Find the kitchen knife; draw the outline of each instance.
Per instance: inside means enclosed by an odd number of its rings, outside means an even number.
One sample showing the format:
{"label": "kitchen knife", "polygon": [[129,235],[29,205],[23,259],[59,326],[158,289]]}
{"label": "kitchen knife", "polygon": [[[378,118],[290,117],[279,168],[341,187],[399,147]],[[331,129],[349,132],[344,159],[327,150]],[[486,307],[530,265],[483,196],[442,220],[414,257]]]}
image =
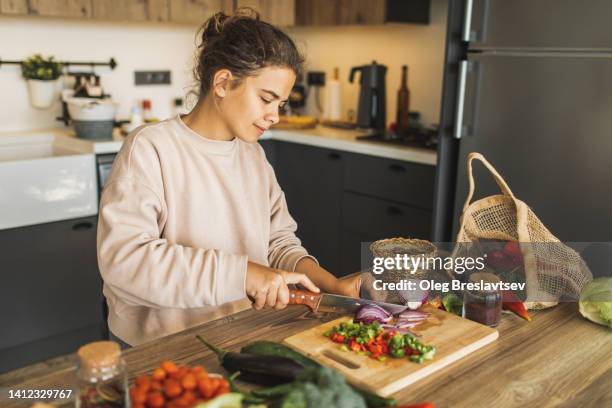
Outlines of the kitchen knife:
{"label": "kitchen knife", "polygon": [[316,293],[308,291],[290,289],[289,292],[290,295],[288,304],[302,304],[307,306],[314,312],[326,312],[346,314],[353,314],[362,306],[368,304],[374,304],[383,308],[393,314],[397,314],[407,309],[408,306],[381,302],[365,299],[355,298],[339,295],[324,293]]}

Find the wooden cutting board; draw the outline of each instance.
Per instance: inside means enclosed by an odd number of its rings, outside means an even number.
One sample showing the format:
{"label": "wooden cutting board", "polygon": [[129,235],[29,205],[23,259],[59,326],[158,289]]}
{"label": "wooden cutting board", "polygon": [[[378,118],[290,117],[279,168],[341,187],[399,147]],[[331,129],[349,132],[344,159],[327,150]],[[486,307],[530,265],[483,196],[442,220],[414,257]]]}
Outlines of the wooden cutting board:
{"label": "wooden cutting board", "polygon": [[286,344],[324,365],[338,370],[354,385],[374,392],[382,396],[387,396],[443,368],[478,349],[496,340],[499,334],[496,330],[446,312],[429,307],[422,310],[431,313],[426,321],[412,329],[421,335],[419,339],[423,343],[436,346],[437,350],[434,359],[420,364],[410,362],[408,358],[396,359],[388,358],[383,362],[352,352],[340,351],[340,346],[322,334],[332,327],[350,319],[349,316],[334,320],[289,337],[284,340]]}

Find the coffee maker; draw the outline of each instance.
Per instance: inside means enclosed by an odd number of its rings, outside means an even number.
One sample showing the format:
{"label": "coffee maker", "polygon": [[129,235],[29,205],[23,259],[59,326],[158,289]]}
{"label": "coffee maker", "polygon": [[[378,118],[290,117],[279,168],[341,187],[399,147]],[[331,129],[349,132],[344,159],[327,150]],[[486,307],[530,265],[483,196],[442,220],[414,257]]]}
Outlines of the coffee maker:
{"label": "coffee maker", "polygon": [[385,77],[387,70],[386,65],[380,65],[373,61],[371,65],[360,66],[351,68],[349,80],[352,84],[356,72],[360,71],[360,88],[357,118],[357,127],[372,129],[384,134],[386,126],[386,106]]}

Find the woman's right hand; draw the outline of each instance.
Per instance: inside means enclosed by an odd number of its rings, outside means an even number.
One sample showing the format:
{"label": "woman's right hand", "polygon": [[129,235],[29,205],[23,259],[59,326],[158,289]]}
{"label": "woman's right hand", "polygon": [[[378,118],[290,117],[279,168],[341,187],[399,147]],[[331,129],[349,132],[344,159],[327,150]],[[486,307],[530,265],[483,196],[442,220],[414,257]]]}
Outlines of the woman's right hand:
{"label": "woman's right hand", "polygon": [[271,268],[252,262],[248,262],[246,278],[246,293],[254,301],[253,306],[257,311],[265,307],[273,307],[278,310],[285,308],[289,301],[289,293],[288,284],[300,284],[308,290],[318,293],[319,290],[306,275],[298,273],[284,271]]}

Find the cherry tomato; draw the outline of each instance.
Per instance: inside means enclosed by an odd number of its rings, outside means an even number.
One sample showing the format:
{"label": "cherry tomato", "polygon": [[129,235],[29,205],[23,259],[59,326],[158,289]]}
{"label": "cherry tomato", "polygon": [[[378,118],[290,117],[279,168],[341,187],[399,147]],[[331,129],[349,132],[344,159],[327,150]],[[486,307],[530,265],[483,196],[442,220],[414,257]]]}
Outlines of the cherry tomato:
{"label": "cherry tomato", "polygon": [[156,391],[155,392],[149,393],[147,396],[147,405],[151,408],[163,408],[165,403],[165,400],[163,396],[160,392]]}
{"label": "cherry tomato", "polygon": [[187,373],[181,380],[181,384],[184,389],[187,390],[194,390],[197,386],[197,381],[195,375],[192,373]]}
{"label": "cherry tomato", "polygon": [[165,379],[166,377],[166,373],[164,369],[160,368],[156,368],[153,373],[151,377],[155,380],[161,381]]}
{"label": "cherry tomato", "polygon": [[167,360],[161,362],[160,366],[166,373],[170,374],[178,372],[178,367],[173,361]]}
{"label": "cherry tomato", "polygon": [[179,382],[179,381],[175,379],[169,378],[164,381],[164,393],[170,398],[174,398],[179,396],[182,392],[183,391]]}

